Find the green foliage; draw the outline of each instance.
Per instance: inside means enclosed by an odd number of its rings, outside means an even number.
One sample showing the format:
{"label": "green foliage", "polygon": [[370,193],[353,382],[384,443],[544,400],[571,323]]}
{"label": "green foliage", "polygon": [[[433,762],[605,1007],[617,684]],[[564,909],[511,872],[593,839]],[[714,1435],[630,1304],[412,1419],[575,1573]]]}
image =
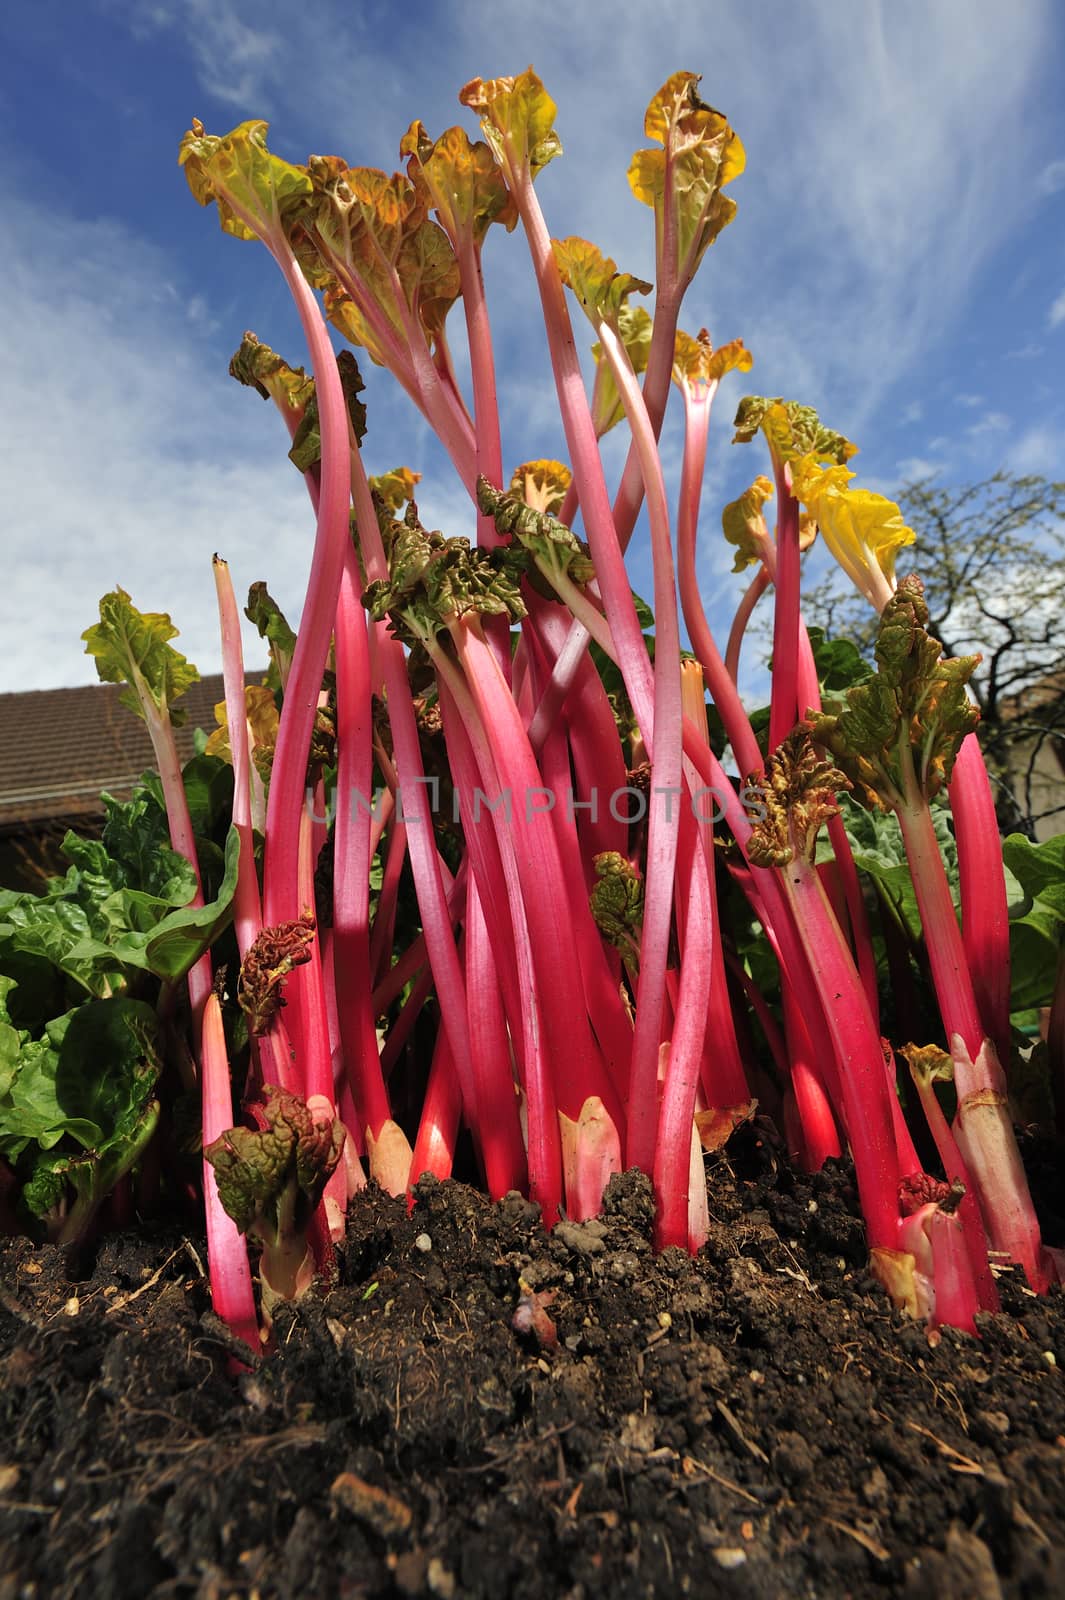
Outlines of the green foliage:
{"label": "green foliage", "polygon": [[32,1215],[47,1222],[50,1235],[66,1243],[80,1236],[102,1200],[136,1161],[155,1128],[160,1110],[153,1091],[160,1071],[155,1011],[147,1003],[120,996],[90,1001],[49,1022],[38,1039],[12,1024],[6,1005],[14,982],[0,977],[0,1152],[23,1178],[23,1204]]}
{"label": "green foliage", "polygon": [[1065,927],[1065,834],[1034,845],[1026,836],[1014,833],[1003,842],[1004,861],[1017,887],[1017,897],[1011,907],[1010,943],[1012,975],[1011,1008],[1014,1014],[1029,1012],[1050,1004]]}

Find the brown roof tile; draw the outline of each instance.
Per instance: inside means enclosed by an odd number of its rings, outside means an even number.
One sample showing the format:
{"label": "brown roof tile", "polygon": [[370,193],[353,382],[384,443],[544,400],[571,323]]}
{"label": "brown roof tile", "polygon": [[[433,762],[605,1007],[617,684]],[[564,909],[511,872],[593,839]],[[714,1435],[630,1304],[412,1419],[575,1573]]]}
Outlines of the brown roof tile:
{"label": "brown roof tile", "polygon": [[[144,770],[156,766],[149,736],[142,721],[119,703],[120,685],[101,684],[65,689],[0,694],[0,831],[7,833],[56,818],[102,815],[99,796],[103,789],[119,798],[127,796]],[[225,697],[221,674],[205,675],[180,701],[189,716],[185,726],[176,730],[179,754],[184,762],[193,754],[193,730],[215,728],[214,706]]]}

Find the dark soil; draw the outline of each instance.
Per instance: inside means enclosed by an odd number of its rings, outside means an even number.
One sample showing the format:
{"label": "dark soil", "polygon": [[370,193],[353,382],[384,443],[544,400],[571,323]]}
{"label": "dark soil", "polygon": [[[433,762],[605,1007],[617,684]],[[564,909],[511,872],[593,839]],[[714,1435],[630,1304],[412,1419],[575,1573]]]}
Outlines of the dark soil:
{"label": "dark soil", "polygon": [[58,1600],[81,1596],[288,1600],[382,1596],[490,1597],[837,1596],[898,1595],[953,1600],[1065,1596],[1065,1296],[1036,1299],[1012,1270],[998,1276],[1005,1312],[982,1320],[979,1340],[945,1330],[938,1338],[895,1314],[863,1271],[864,1245],[845,1168],[802,1177],[777,1164],[766,1137],[745,1129],[710,1170],[711,1241],[695,1261],[676,1251],[652,1255],[649,1187],[632,1174],[614,1183],[603,1220],[543,1235],[534,1208],[514,1196],[495,1207],[464,1186],[423,1183],[414,1212],[371,1191],[354,1208],[337,1284],[278,1317],[276,1354],[235,1378],[228,1373],[225,1331],[210,1313],[201,1241],[170,1232],[107,1240],[87,1277],[73,1282],[59,1253],[5,1240],[0,1255],[0,1600]]}

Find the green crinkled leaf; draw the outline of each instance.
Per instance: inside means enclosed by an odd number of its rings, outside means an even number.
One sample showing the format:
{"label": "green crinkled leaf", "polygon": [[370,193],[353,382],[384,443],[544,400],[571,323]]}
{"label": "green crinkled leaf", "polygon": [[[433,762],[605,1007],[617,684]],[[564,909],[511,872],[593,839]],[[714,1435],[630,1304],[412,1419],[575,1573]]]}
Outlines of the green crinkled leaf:
{"label": "green crinkled leaf", "polygon": [[949,781],[960,744],[979,722],[979,713],[968,699],[967,684],[980,658],[942,659],[940,642],[927,632],[928,613],[920,580],[913,576],[903,579],[882,615],[875,651],[878,672],[847,690],[843,700],[826,703],[824,713],[811,719],[815,736],[835,757],[865,803],[889,809],[901,803],[911,784],[905,768],[911,760],[916,782],[927,799],[933,799]]}
{"label": "green crinkled leaf", "polygon": [[217,203],[222,229],[241,239],[261,238],[267,241],[301,213],[312,190],[306,170],[273,155],[265,145],[269,124],[260,120],[245,121],[225,136],[208,135],[197,119],[181,141],[179,158],[194,198],[203,206]]}
{"label": "green crinkled leaf", "polygon": [[86,630],[82,636],[86,643],[86,652],[94,657],[100,680],[123,684],[120,702],[145,720],[149,704],[160,717],[168,714],[176,726],[183,720],[183,712],[173,710],[173,702],[200,678],[197,669],[168,643],[179,633],[168,614],[143,613],[133,606],[129,596],[120,586],[100,600],[100,622]]}
{"label": "green crinkled leaf", "polygon": [[7,1094],[13,1079],[22,1042],[19,1030],[12,1024],[7,1005],[8,997],[17,984],[14,978],[0,975],[0,1102]]}
{"label": "green crinkled leaf", "polygon": [[265,582],[259,581],[250,586],[245,614],[256,627],[260,637],[267,639],[274,662],[283,678],[286,674],[294,654],[296,643],[296,636],[277,604],[269,594]]}
{"label": "green crinkled leaf", "polygon": [[819,460],[830,460],[842,465],[856,453],[856,447],[841,434],[824,426],[813,408],[777,397],[747,396],[740,401],[735,417],[733,443],[749,443],[760,429],[764,431],[770,447],[779,460],[786,461],[812,454]]}
{"label": "green crinkled leaf", "polygon": [[275,1085],[267,1085],[263,1107],[258,1108],[263,1126],[255,1129],[232,1127],[204,1151],[215,1170],[221,1204],[242,1233],[250,1233],[269,1246],[277,1243],[285,1231],[305,1227],[340,1156],[344,1137],[343,1126],[337,1121],[315,1122],[303,1099]]}

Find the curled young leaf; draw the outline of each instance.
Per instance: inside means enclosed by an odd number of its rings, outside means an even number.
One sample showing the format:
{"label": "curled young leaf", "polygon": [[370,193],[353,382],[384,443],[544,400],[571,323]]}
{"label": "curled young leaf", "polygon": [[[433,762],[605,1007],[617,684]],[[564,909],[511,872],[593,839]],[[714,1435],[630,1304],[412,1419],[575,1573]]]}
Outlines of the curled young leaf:
{"label": "curled young leaf", "polygon": [[434,143],[420,121],[412,122],[400,145],[400,153],[408,157],[407,172],[413,184],[423,190],[426,203],[436,211],[437,217],[457,249],[459,239],[467,233],[479,247],[492,223],[499,222],[510,232],[517,222],[517,209],[489,146],[481,141],[471,142],[463,127],[456,126],[445,131]]}
{"label": "curled young leaf", "polygon": [[562,152],[562,144],[553,126],[557,108],[532,66],[517,77],[500,77],[486,81],[479,78],[470,81],[459,91],[459,101],[480,116],[482,131],[511,188],[515,187],[517,178],[534,179],[547,163]]}
{"label": "curled young leaf", "polygon": [[771,550],[771,537],[762,513],[762,508],[774,494],[774,484],[761,474],[738,499],[726,505],[722,513],[722,527],[726,540],[737,548],[732,571],[736,573],[766,560]]}
{"label": "curled young leaf", "polygon": [[[596,373],[592,404],[593,420],[597,438],[601,437],[624,419],[624,409],[609,362],[603,359],[602,345],[598,342],[591,348],[596,364]],[[652,318],[644,307],[631,305],[626,302],[621,306],[616,319],[616,330],[626,351],[635,374],[645,372],[648,363],[653,327]]]}
{"label": "curled young leaf", "polygon": [[216,202],[223,230],[241,239],[259,238],[272,247],[283,241],[286,227],[300,215],[311,193],[311,183],[305,168],[288,163],[272,154],[265,143],[269,124],[256,120],[244,122],[225,136],[209,136],[196,118],[180,145],[179,159],[194,197],[203,207]]}
{"label": "curled young leaf", "polygon": [[516,468],[512,474],[509,486],[511,493],[520,496],[532,510],[553,515],[561,506],[572,479],[572,474],[568,466],[559,461],[548,459],[540,459],[523,463]]}
{"label": "curled young leaf", "polygon": [[815,739],[829,750],[848,775],[862,804],[887,810],[903,805],[914,780],[929,801],[949,782],[960,743],[979,723],[979,710],[969,701],[966,686],[980,659],[978,655],[944,660],[940,643],[926,630],[929,618],[920,579],[913,575],[903,579],[883,610],[876,648],[877,674],[849,689],[843,702],[828,703],[824,712],[810,720]]}
{"label": "curled young leaf", "polygon": [[[629,184],[636,198],[654,209],[656,218],[657,262],[660,283],[674,284],[680,292],[690,283],[708,247],[735,216],[736,203],[720,191],[744,171],[745,155],[741,142],[724,116],[702,101],[697,92],[700,76],[687,71],[673,74],[651,100],[644,120],[645,133],[661,147],[636,151],[628,171]],[[674,247],[671,257],[665,260],[667,209],[675,221],[669,235]]]}
{"label": "curled young leaf", "polygon": [[817,834],[821,826],[838,813],[838,793],[851,787],[847,776],[824,759],[815,748],[807,729],[800,727],[793,731],[770,756],[766,765],[763,796],[766,816],[753,827],[748,848],[749,859],[759,866],[783,866],[796,857],[813,862]]}
{"label": "curled young leaf", "polygon": [[675,341],[672,377],[681,389],[696,391],[720,380],[728,372],[734,370],[749,372],[753,365],[753,357],[741,339],[732,340],[714,350],[708,331],[704,327],[694,339],[682,330],[678,330]]}
{"label": "curled young leaf", "polygon": [[746,396],[739,404],[735,419],[734,443],[749,443],[760,429],[764,432],[772,454],[778,462],[794,461],[798,457],[810,455],[819,460],[835,462],[841,466],[857,452],[857,447],[841,434],[823,426],[814,408],[777,398]]}
{"label": "curled young leaf", "polygon": [[247,1018],[250,1034],[257,1036],[265,1033],[284,1002],[281,986],[292,969],[311,960],[310,946],[315,932],[314,916],[306,914],[297,919],[261,930],[241,964],[237,999]]}
{"label": "curled young leaf", "polygon": [[132,603],[128,594],[120,586],[100,600],[100,622],[82,633],[87,653],[94,657],[100,680],[124,685],[119,701],[145,720],[151,710],[178,726],[185,718],[181,709],[173,709],[173,703],[200,678],[198,670],[168,642],[179,634],[168,614],[140,612]]}
{"label": "curled young leaf", "polygon": [[592,890],[589,903],[592,914],[602,936],[620,952],[630,964],[638,960],[644,908],[644,880],[634,866],[619,851],[599,853],[594,859],[597,881]]}
{"label": "curled young leaf", "polygon": [[628,273],[619,272],[613,259],[605,257],[595,245],[579,237],[571,237],[564,240],[552,240],[552,249],[563,283],[572,290],[592,324],[598,328],[605,324],[618,331],[620,315],[631,293],[649,293],[653,285]]}
{"label": "curled young leaf", "polygon": [[830,551],[858,589],[877,610],[882,610],[893,589],[897,551],[914,542],[916,534],[904,523],[899,506],[884,497],[866,490],[849,488],[849,484],[855,475],[842,465],[821,466],[812,452],[791,460],[792,491],[816,522]]}
{"label": "curled young leaf", "polygon": [[401,511],[408,504],[413,502],[415,486],[421,481],[422,475],[404,466],[399,466],[386,473],[369,477],[370,490],[378,500],[393,513]]}
{"label": "curled young leaf", "polygon": [[244,335],[240,346],[230,361],[229,372],[234,379],[245,386],[254,388],[264,399],[272,399],[280,411],[290,410],[301,417],[314,392],[314,380],[301,368],[293,368],[267,345],[259,341],[255,334],[249,331]]}

